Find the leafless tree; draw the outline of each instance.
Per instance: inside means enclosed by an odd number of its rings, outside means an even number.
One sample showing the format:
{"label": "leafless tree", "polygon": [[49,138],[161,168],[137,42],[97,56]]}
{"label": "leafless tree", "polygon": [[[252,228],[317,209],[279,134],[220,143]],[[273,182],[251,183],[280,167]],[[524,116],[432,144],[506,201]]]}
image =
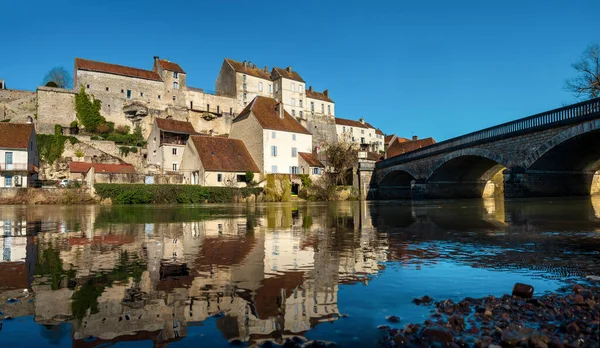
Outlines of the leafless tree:
{"label": "leafless tree", "polygon": [[63,67],[54,67],[46,74],[43,80],[42,85],[47,86],[45,85],[55,86],[59,88],[71,88],[72,79],[70,73]]}
{"label": "leafless tree", "polygon": [[600,46],[597,42],[589,45],[583,53],[581,59],[577,62],[572,64],[572,66],[577,72],[577,76],[571,79],[568,79],[565,84],[565,89],[573,92],[575,96],[581,99],[590,99],[600,97]]}
{"label": "leafless tree", "polygon": [[332,172],[328,174],[334,178],[334,182],[342,185],[346,185],[346,178],[350,169],[355,165],[357,158],[357,154],[352,143],[342,141],[338,142],[334,142],[326,144],[325,147],[327,162],[332,168]]}

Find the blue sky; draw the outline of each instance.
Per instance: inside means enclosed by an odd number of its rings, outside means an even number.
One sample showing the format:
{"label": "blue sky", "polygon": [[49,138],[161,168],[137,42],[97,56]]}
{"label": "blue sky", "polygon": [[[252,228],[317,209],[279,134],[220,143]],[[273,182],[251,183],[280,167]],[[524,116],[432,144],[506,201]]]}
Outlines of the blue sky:
{"label": "blue sky", "polygon": [[259,66],[292,66],[316,90],[329,89],[339,117],[355,119],[362,117],[385,132],[407,137],[414,134],[421,137],[432,136],[439,141],[482,128],[575,102],[575,98],[563,89],[565,79],[574,75],[571,63],[577,60],[589,43],[600,41],[600,0],[553,1],[345,1],[341,2],[304,0],[299,2],[269,1],[142,1],[124,0],[86,1],[5,1],[0,2],[2,17],[2,42],[0,50],[0,78],[5,79],[9,88],[34,90],[48,70],[55,66],[63,66],[72,72],[75,56],[150,70],[154,54],[178,63],[187,71],[188,85],[212,90],[224,57],[251,61]]}

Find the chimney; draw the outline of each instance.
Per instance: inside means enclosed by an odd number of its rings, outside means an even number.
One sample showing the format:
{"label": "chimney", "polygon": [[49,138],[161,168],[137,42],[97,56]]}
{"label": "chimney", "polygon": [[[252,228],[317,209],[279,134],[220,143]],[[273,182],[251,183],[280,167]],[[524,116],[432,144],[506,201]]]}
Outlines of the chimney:
{"label": "chimney", "polygon": [[323,91],[324,96],[328,98],[328,90],[327,89]]}
{"label": "chimney", "polygon": [[312,92],[313,92],[313,87],[311,86],[309,86],[309,91]]}
{"label": "chimney", "polygon": [[251,61],[249,61],[248,64],[249,67],[252,68],[253,68],[253,65]]}
{"label": "chimney", "polygon": [[265,66],[264,69],[264,71],[268,73],[268,66]]}
{"label": "chimney", "polygon": [[292,71],[292,67],[290,66],[289,65],[286,69],[287,72],[291,73]]}
{"label": "chimney", "polygon": [[359,120],[361,124],[364,124],[365,123],[364,118],[360,118]]}
{"label": "chimney", "polygon": [[281,102],[277,104],[277,111],[278,113],[280,118],[283,119],[285,111],[284,110],[284,106]]}
{"label": "chimney", "polygon": [[243,66],[246,67],[247,67],[247,63],[245,59],[243,62]]}
{"label": "chimney", "polygon": [[154,56],[153,59],[154,57],[154,61],[155,61],[159,60],[159,56]]}
{"label": "chimney", "polygon": [[418,136],[414,135],[412,137],[412,141],[414,141],[418,140]]}
{"label": "chimney", "polygon": [[159,65],[158,62],[160,58],[158,57],[160,56],[154,56],[153,58],[154,60],[153,69],[152,69],[155,73],[157,70],[157,66]]}

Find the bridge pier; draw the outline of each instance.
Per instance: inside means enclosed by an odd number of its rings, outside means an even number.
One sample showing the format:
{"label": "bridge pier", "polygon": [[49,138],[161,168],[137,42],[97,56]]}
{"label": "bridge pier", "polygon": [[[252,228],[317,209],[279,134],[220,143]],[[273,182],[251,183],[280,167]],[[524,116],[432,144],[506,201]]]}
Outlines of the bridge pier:
{"label": "bridge pier", "polygon": [[528,170],[521,168],[512,168],[504,171],[504,187],[505,197],[509,198],[528,197],[551,196],[584,196],[600,192],[600,181],[599,174],[593,172],[561,171]]}

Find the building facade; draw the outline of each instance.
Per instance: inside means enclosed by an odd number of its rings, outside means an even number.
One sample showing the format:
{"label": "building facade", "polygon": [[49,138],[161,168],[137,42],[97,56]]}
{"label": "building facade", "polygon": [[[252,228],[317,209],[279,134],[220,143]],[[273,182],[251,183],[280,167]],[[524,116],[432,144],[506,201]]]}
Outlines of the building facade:
{"label": "building facade", "polygon": [[384,152],[384,134],[380,130],[376,129],[362,118],[358,121],[340,118],[335,119],[338,140],[354,144],[361,150],[372,152]]}
{"label": "building facade", "polygon": [[180,167],[186,145],[190,136],[197,134],[194,128],[190,122],[181,121],[170,119],[155,118],[152,129],[147,141],[147,146],[148,150],[147,157],[147,166],[154,166],[160,172],[179,172]]}
{"label": "building facade", "polygon": [[35,129],[33,123],[21,124],[0,122],[0,187],[6,188],[21,187],[25,188],[30,186],[37,178],[37,174],[39,163]]}

